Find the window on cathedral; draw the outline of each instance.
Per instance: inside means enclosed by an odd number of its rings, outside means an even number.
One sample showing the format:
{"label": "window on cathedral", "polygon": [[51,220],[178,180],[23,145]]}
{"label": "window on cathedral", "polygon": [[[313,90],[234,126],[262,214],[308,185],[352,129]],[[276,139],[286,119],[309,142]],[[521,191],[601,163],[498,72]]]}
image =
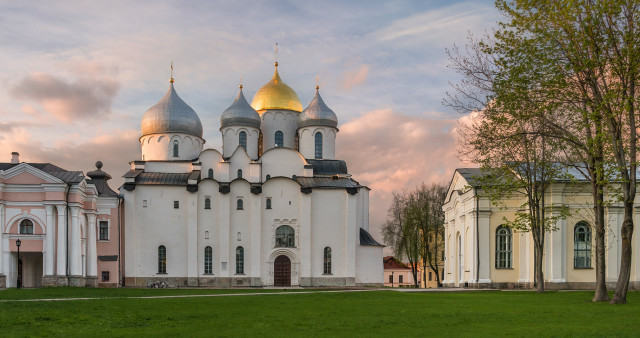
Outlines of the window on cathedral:
{"label": "window on cathedral", "polygon": [[237,232],[237,241],[241,241],[241,232]]}
{"label": "window on cathedral", "polygon": [[173,157],[178,157],[179,155],[179,149],[178,142],[176,139],[173,143]]}
{"label": "window on cathedral", "polygon": [[208,169],[208,178],[212,179],[214,178],[214,174],[213,169],[209,168],[211,169]]}
{"label": "window on cathedral", "polygon": [[236,250],[236,274],[244,274],[244,251],[243,247],[239,246]]}
{"label": "window on cathedral", "polygon": [[332,260],[331,253],[331,248],[329,247],[325,247],[324,250],[323,274],[332,274],[331,269],[331,258]]}
{"label": "window on cathedral", "polygon": [[266,201],[266,209],[272,209],[272,205],[271,198],[267,198]]}
{"label": "window on cathedral", "polygon": [[99,240],[105,241],[109,240],[109,232],[108,221],[99,221]]}
{"label": "window on cathedral", "polygon": [[166,258],[166,246],[162,245],[158,247],[158,274],[166,274],[167,259]]}
{"label": "window on cathedral", "polygon": [[242,178],[243,176],[243,174],[242,169],[238,169],[237,172],[237,178]]}
{"label": "window on cathedral", "polygon": [[204,203],[204,209],[211,209],[211,199],[208,197],[206,197]]}
{"label": "window on cathedral", "polygon": [[204,256],[204,274],[212,274],[212,249],[210,246],[206,246],[208,247],[205,247]]}
{"label": "window on cathedral", "polygon": [[268,173],[266,176],[266,180],[269,180],[271,177]]}
{"label": "window on cathedral", "polygon": [[241,131],[239,134],[239,145],[243,147],[246,151],[247,141],[247,136],[245,131]]}
{"label": "window on cathedral", "polygon": [[174,209],[179,209],[179,201],[174,201]]}
{"label": "window on cathedral", "polygon": [[315,135],[315,158],[318,159],[322,159],[323,157],[323,137],[322,133],[318,132]]}
{"label": "window on cathedral", "polygon": [[294,229],[290,226],[286,225],[282,225],[276,229],[275,240],[275,247],[295,247],[295,233]]}
{"label": "window on cathedral", "polygon": [[34,228],[33,223],[31,220],[25,219],[20,222],[20,224],[19,228],[20,234],[33,234],[34,232]]}
{"label": "window on cathedral", "polygon": [[511,229],[501,224],[496,230],[496,251],[495,258],[496,256],[495,267],[498,268],[512,268],[512,233]]}
{"label": "window on cathedral", "polygon": [[102,278],[101,281],[104,282],[108,282],[110,278],[109,279],[110,275],[109,277],[109,271],[102,271],[101,274]]}
{"label": "window on cathedral", "polygon": [[574,229],[574,268],[591,268],[591,230],[589,225],[585,222],[579,222]]}
{"label": "window on cathedral", "polygon": [[238,199],[237,202],[237,210],[243,210],[243,201],[242,199]]}
{"label": "window on cathedral", "polygon": [[281,131],[276,131],[275,134],[275,147],[283,147],[284,142],[283,141],[283,132]]}

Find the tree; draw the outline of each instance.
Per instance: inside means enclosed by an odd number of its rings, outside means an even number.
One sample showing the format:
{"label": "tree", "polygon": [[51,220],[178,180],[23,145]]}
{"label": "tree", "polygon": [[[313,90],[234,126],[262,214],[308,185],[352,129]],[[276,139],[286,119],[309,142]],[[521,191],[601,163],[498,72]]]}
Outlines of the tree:
{"label": "tree", "polygon": [[383,238],[385,243],[392,248],[395,256],[400,259],[406,258],[409,262],[412,272],[414,282],[414,286],[418,286],[417,282],[418,270],[417,264],[420,256],[420,235],[415,227],[416,223],[409,220],[407,206],[410,197],[408,193],[404,192],[398,193],[394,192],[391,205],[388,210],[387,219],[382,229]]}

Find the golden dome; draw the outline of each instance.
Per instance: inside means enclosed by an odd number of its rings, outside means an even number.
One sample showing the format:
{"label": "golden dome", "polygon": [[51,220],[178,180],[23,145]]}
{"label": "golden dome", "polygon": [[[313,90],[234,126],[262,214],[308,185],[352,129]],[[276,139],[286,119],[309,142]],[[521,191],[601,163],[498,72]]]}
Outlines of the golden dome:
{"label": "golden dome", "polygon": [[257,91],[252,101],[251,106],[257,111],[268,109],[283,109],[301,112],[302,110],[302,106],[298,97],[294,90],[283,82],[280,77],[277,68],[279,63],[275,62],[275,71],[272,79]]}

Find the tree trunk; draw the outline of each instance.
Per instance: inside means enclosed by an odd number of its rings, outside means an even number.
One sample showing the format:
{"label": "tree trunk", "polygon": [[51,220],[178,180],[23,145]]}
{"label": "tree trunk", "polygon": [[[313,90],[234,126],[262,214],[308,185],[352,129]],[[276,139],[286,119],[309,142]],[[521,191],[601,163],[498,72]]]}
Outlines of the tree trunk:
{"label": "tree trunk", "polygon": [[609,301],[610,299],[607,293],[606,284],[606,266],[605,255],[606,251],[605,236],[604,198],[604,197],[602,184],[595,183],[593,188],[595,193],[594,196],[595,228],[596,238],[595,237],[596,247],[596,287],[593,302],[602,302]]}
{"label": "tree trunk", "polygon": [[620,271],[613,299],[611,300],[611,304],[622,304],[626,303],[626,296],[628,289],[630,276],[632,251],[631,242],[633,232],[632,207],[632,203],[625,202],[625,209],[624,220],[621,231],[622,246]]}
{"label": "tree trunk", "polygon": [[544,292],[544,282],[542,266],[543,258],[542,260],[544,248],[543,245],[535,245],[534,251],[535,261],[535,276],[536,292],[540,293]]}

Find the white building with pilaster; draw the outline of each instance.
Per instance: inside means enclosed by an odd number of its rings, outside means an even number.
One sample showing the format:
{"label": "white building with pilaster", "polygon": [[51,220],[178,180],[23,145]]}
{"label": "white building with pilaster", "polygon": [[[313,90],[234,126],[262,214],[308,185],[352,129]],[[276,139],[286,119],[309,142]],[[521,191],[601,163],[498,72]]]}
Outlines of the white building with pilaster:
{"label": "white building with pilaster", "polygon": [[125,286],[146,286],[162,282],[175,286],[348,286],[383,285],[382,246],[369,235],[369,189],[352,178],[344,161],[335,158],[335,141],[338,130],[338,116],[323,102],[317,87],[315,97],[304,111],[297,95],[280,77],[277,62],[273,78],[256,92],[251,105],[246,101],[241,85],[237,98],[221,115],[220,127],[223,143],[222,149],[204,149],[203,126],[197,113],[177,95],[172,78],[167,94],[143,115],[141,130],[142,159],[131,162],[131,170],[124,175],[126,181],[121,190],[124,197],[126,226],[124,236]]}
{"label": "white building with pilaster", "polygon": [[[448,286],[505,288],[532,288],[534,280],[534,251],[533,240],[530,233],[517,232],[503,225],[504,218],[513,219],[516,211],[521,210],[525,201],[521,195],[503,198],[501,206],[496,206],[487,198],[482,196],[482,188],[476,180],[482,176],[482,170],[475,168],[456,169],[451,182],[443,208],[445,212],[445,273],[444,284]],[[554,183],[550,188],[546,199],[549,205],[563,205],[571,208],[571,216],[556,223],[557,231],[546,232],[543,268],[545,287],[552,289],[595,289],[595,244],[593,222],[593,205],[589,182]],[[606,209],[605,220],[607,224],[606,237],[606,276],[608,285],[613,286],[618,278],[621,253],[620,232],[624,211],[619,203],[613,201]],[[630,288],[640,288],[640,254],[640,236],[633,236],[634,256],[632,265]],[[634,215],[635,222],[640,221],[638,206]]]}

